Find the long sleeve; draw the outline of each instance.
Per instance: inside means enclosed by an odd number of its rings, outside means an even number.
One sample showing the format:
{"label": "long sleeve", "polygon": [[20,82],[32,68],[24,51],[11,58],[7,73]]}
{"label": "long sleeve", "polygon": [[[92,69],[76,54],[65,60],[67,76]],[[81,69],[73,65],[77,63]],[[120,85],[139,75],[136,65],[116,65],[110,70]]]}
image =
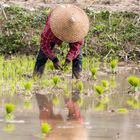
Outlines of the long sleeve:
{"label": "long sleeve", "polygon": [[67,56],[66,57],[67,60],[71,61],[77,57],[79,55],[81,46],[84,44],[84,40],[81,40],[81,41],[73,43],[69,43],[70,47],[70,51],[69,49]]}
{"label": "long sleeve", "polygon": [[41,35],[41,48],[42,50],[49,59],[52,60],[55,58],[56,58],[56,54],[54,53],[52,49],[55,45],[55,44],[59,44],[59,46],[62,42],[62,41],[55,37],[54,34],[53,34],[49,24],[50,16],[51,18],[51,13],[50,13],[47,18],[46,23],[46,24],[43,31]]}
{"label": "long sleeve", "polygon": [[49,58],[51,60],[53,60],[56,56],[56,55],[53,51],[52,49],[53,45],[51,47],[51,43],[46,43],[45,39],[43,40],[42,40],[41,44],[41,48],[43,52],[44,52],[48,59]]}

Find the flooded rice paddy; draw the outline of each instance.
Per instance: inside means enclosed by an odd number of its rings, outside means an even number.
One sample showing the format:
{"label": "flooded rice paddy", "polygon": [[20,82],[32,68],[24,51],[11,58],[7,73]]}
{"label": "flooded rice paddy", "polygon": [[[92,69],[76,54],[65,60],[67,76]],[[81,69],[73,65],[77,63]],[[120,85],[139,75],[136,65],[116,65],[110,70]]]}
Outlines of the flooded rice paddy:
{"label": "flooded rice paddy", "polygon": [[[101,69],[98,73],[96,80],[91,79],[91,75],[85,71],[82,81],[83,82],[83,86],[80,91],[77,88],[78,80],[71,79],[71,74],[65,74],[65,80],[66,80],[65,84],[66,88],[62,88],[64,83],[50,88],[38,89],[33,91],[32,95],[14,94],[15,95],[2,94],[0,98],[0,139],[3,140],[69,140],[140,140],[140,120],[139,97],[139,89],[135,93],[130,90],[130,85],[126,79],[131,75],[140,76],[139,70],[137,66],[134,67],[130,66],[119,66],[118,69],[117,74],[110,74],[108,70]],[[15,118],[11,120],[5,120],[5,112],[4,105],[9,102],[12,103],[17,107],[13,113]],[[109,85],[104,91],[97,95],[93,88],[94,84],[99,85],[103,79],[109,81]],[[46,134],[42,137],[41,125],[44,121],[51,125],[51,130]],[[62,80],[64,77],[61,77],[63,74],[59,74]]]}

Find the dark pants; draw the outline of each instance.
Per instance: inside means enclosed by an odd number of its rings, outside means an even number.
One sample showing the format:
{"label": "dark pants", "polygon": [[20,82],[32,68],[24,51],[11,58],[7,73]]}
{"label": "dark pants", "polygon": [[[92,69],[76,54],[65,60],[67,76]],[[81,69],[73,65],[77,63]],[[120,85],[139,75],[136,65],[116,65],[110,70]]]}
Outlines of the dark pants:
{"label": "dark pants", "polygon": [[[40,49],[37,57],[34,69],[34,71],[33,75],[37,75],[41,76],[42,75],[44,71],[45,65],[48,59],[42,50]],[[82,49],[81,47],[80,54],[76,57],[78,58],[75,58],[72,62],[72,70],[73,74],[75,72],[81,72],[82,70]]]}

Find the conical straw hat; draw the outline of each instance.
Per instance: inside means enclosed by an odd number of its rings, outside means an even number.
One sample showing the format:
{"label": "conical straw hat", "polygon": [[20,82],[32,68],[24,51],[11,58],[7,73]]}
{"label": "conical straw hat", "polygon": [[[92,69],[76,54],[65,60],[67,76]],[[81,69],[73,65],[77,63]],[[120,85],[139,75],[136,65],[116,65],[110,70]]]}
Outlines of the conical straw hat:
{"label": "conical straw hat", "polygon": [[50,26],[52,31],[57,38],[63,41],[70,42],[70,43],[77,42],[84,38],[87,34],[89,29],[89,20],[85,12],[80,8],[74,5],[70,4],[64,4],[56,7],[52,12],[50,20]]}

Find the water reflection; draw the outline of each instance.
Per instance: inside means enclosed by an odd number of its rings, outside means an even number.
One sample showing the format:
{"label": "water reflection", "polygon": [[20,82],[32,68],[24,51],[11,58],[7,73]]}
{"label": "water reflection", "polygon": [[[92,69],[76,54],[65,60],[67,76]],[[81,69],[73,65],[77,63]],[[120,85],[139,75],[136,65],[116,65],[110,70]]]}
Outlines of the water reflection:
{"label": "water reflection", "polygon": [[65,98],[57,97],[58,98],[57,100],[61,99],[59,104],[54,104],[52,99],[57,98],[51,95],[47,95],[36,94],[36,98],[37,100],[40,113],[39,114],[40,122],[42,123],[46,122],[50,124],[52,126],[52,130],[46,137],[47,140],[66,140],[64,139],[71,140],[78,140],[82,139],[83,140],[87,140],[87,133],[86,129],[83,124],[83,120],[82,116],[80,112],[80,108],[78,106],[76,102],[78,101],[79,97],[79,95],[77,94],[73,94],[71,98],[63,97]]}
{"label": "water reflection", "polygon": [[5,132],[10,133],[11,133],[15,130],[16,126],[14,124],[6,123],[3,129]]}

